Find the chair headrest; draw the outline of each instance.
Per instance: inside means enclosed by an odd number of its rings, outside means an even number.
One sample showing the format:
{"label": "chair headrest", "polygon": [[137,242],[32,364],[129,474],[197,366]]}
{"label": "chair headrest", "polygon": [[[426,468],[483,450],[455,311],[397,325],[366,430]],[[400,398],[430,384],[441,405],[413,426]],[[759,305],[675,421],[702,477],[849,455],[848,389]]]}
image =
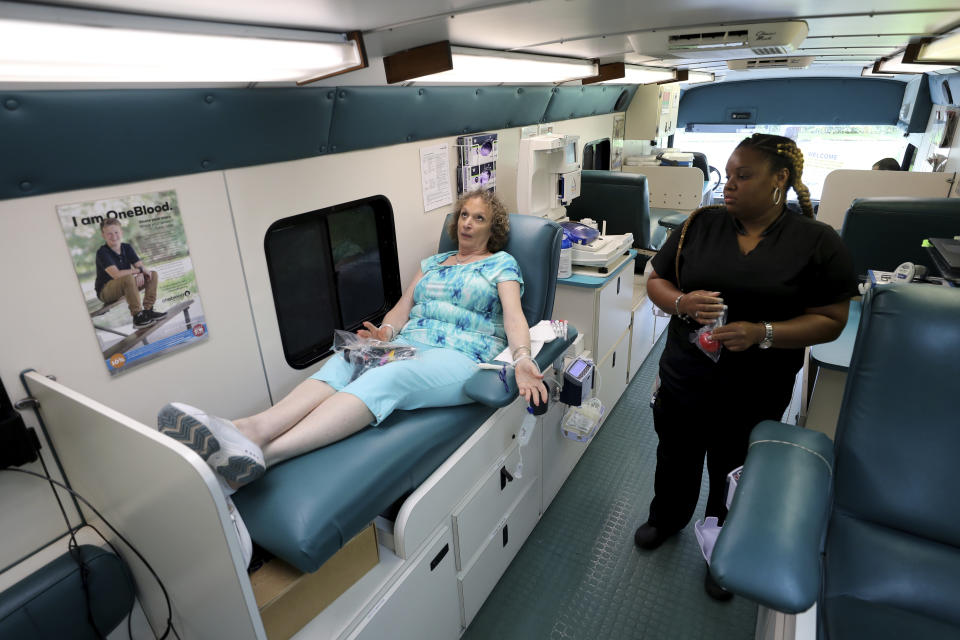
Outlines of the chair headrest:
{"label": "chair headrest", "polygon": [[840,235],[850,251],[856,273],[862,275],[869,269],[892,271],[901,263],[908,261],[934,269],[934,264],[922,246],[923,240],[932,237],[951,237],[960,233],[960,200],[953,198],[869,198],[854,200],[845,215]]}
{"label": "chair headrest", "polygon": [[[522,306],[527,322],[532,326],[540,321],[551,317],[553,308],[562,235],[562,228],[556,223],[543,218],[518,214],[509,214],[510,232],[507,244],[503,250],[512,255],[518,262],[524,282],[524,293],[522,299]],[[438,245],[438,252],[453,251],[457,246],[445,231],[453,214],[449,214],[445,220]]]}

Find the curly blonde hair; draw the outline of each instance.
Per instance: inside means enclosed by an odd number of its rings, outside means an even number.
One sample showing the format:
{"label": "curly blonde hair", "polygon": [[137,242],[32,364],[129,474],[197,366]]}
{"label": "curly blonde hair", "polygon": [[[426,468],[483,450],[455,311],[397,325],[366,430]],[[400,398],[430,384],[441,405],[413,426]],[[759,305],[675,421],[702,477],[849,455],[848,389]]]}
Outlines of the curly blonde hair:
{"label": "curly blonde hair", "polygon": [[506,245],[510,232],[509,217],[505,207],[493,191],[482,190],[465,193],[457,201],[454,208],[454,212],[447,226],[447,233],[457,247],[458,245],[458,228],[459,214],[465,203],[476,198],[482,201],[491,215],[491,234],[487,244],[487,249],[492,253],[502,250]]}
{"label": "curly blonde hair", "polygon": [[738,143],[737,148],[746,147],[754,149],[763,153],[767,156],[771,164],[772,171],[776,172],[783,168],[787,168],[789,175],[786,185],[788,189],[792,187],[797,195],[803,214],[813,219],[814,215],[809,189],[801,181],[804,160],[802,153],[794,141],[787,137],[767,134],[756,133]]}

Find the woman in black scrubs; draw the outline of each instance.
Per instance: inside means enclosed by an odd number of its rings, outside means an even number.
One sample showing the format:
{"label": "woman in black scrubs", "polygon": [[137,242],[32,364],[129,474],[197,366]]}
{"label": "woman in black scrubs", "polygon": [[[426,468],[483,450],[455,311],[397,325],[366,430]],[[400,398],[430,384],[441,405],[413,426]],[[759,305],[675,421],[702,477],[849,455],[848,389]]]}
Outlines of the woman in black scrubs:
{"label": "woman in black scrubs", "polygon": [[[653,270],[647,284],[648,295],[657,306],[672,314],[665,349],[660,361],[660,386],[653,409],[658,444],[655,490],[647,522],[637,529],[634,542],[643,549],[653,549],[688,524],[699,498],[704,454],[707,458],[710,490],[705,514],[724,520],[725,475],[745,461],[750,430],[763,419],[780,420],[790,400],[796,375],[803,363],[804,347],[836,339],[846,323],[850,297],[858,293],[850,256],[832,227],[814,220],[808,191],[801,181],[803,157],[793,140],[782,137],[756,133],[741,142],[727,162],[723,206],[706,207],[692,213],[682,230],[673,233],[652,261]],[[724,304],[728,307],[727,323],[712,334],[723,346],[717,363],[704,354],[691,339],[691,333],[722,315]],[[713,598],[726,599],[732,596],[717,585],[707,571],[705,588]],[[802,215],[786,207],[786,191],[792,187],[800,200]]]}

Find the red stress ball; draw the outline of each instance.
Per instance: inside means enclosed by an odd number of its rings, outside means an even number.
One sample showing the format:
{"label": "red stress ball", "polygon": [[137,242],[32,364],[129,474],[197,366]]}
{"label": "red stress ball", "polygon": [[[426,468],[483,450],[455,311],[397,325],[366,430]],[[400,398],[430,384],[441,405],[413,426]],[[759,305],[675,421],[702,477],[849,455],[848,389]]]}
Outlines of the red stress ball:
{"label": "red stress ball", "polygon": [[699,334],[698,340],[700,346],[705,352],[714,353],[719,351],[721,344],[720,342],[713,339],[710,332],[703,332]]}

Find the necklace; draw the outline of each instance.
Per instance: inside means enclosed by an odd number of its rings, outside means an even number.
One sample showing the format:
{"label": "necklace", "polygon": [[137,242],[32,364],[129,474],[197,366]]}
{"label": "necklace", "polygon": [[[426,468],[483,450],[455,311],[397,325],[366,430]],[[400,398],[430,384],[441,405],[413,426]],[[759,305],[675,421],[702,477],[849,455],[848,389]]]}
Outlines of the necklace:
{"label": "necklace", "polygon": [[457,265],[462,265],[467,263],[471,261],[474,256],[470,255],[465,256],[461,259],[459,253],[454,255],[454,260]]}

